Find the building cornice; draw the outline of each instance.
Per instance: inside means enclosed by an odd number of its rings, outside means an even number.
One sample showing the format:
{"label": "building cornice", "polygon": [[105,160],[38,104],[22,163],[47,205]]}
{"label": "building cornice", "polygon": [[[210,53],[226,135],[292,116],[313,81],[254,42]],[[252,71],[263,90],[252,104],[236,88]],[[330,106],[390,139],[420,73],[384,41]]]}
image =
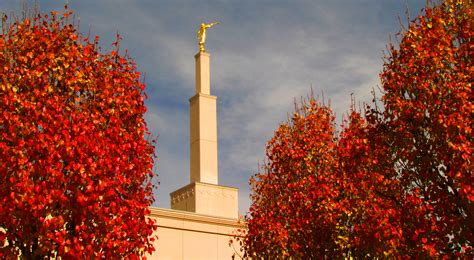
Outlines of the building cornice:
{"label": "building cornice", "polygon": [[177,210],[168,209],[155,207],[149,207],[151,212],[149,216],[152,217],[165,218],[183,221],[190,221],[199,223],[216,225],[225,226],[232,228],[245,228],[246,225],[242,222],[236,219],[230,218],[218,217],[190,212]]}

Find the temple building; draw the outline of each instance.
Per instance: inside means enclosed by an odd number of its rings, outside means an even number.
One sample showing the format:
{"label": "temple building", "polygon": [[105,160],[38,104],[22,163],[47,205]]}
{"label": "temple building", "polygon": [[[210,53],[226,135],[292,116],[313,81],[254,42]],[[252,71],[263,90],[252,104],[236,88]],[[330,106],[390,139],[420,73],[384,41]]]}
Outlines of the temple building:
{"label": "temple building", "polygon": [[[238,220],[238,188],[218,185],[218,149],[216,96],[211,95],[210,56],[204,49],[205,34],[206,24],[202,24],[197,36],[200,40],[200,50],[195,56],[195,94],[189,99],[190,105],[190,183],[175,191],[170,194],[171,204],[171,209],[151,207],[151,217],[156,219],[158,227],[156,233],[159,238],[154,244],[156,252],[147,258],[152,259],[231,259],[234,252],[241,253],[239,248],[228,246],[234,230],[245,227]],[[199,33],[204,34],[204,40],[201,39]]]}

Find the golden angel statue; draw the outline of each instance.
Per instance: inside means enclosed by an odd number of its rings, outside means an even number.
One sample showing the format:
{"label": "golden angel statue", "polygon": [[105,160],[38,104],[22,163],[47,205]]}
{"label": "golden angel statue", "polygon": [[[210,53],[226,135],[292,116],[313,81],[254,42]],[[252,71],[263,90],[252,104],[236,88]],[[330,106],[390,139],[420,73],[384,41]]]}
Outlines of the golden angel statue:
{"label": "golden angel statue", "polygon": [[197,33],[197,37],[199,42],[199,48],[200,52],[205,52],[205,50],[204,46],[206,39],[206,31],[207,29],[212,27],[215,25],[219,24],[219,22],[215,22],[208,24],[202,23]]}

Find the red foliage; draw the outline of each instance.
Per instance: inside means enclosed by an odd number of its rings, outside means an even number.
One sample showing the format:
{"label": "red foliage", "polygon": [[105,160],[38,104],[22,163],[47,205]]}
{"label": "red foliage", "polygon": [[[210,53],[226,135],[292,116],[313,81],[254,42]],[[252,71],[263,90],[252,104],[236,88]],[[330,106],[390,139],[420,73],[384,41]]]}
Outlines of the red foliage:
{"label": "red foliage", "polygon": [[421,245],[411,242],[412,233],[422,228],[429,229],[431,222],[423,218],[426,212],[420,204],[419,194],[415,191],[407,192],[408,187],[403,186],[396,171],[396,161],[391,155],[393,147],[386,144],[387,127],[368,112],[366,120],[360,114],[354,111],[350,113],[348,122],[340,135],[338,145],[338,154],[341,189],[345,191],[343,195],[348,201],[348,214],[344,215],[347,241],[344,254],[359,258],[370,256],[375,257],[398,256],[427,256]]}
{"label": "red foliage", "polygon": [[146,110],[144,103],[144,87],[133,61],[127,56],[119,56],[118,49],[108,54],[101,54],[98,45],[98,36],[92,44],[67,22],[68,10],[66,14],[58,18],[55,14],[38,16],[10,24],[4,20],[0,39],[0,235],[1,255],[5,256],[46,257],[54,256],[71,257],[93,256],[106,258],[142,255],[153,250],[151,235],[156,228],[154,222],[145,216],[150,213],[148,207],[153,201],[151,180],[154,160],[154,145],[145,139],[147,129],[143,116]]}
{"label": "red foliage", "polygon": [[349,121],[341,133],[337,148],[337,157],[339,161],[340,183],[343,195],[348,201],[348,209],[344,217],[344,234],[347,239],[344,254],[359,257],[394,255],[400,248],[400,239],[402,235],[400,216],[399,197],[400,186],[397,180],[390,178],[391,171],[383,166],[391,162],[385,155],[388,151],[378,145],[380,140],[374,139],[383,130],[376,125],[370,124],[354,111],[349,114]]}
{"label": "red foliage", "polygon": [[253,203],[247,216],[248,234],[241,240],[248,256],[276,258],[289,256],[306,259],[329,257],[467,257],[473,255],[474,229],[474,192],[472,127],[474,67],[473,10],[470,1],[448,1],[432,7],[427,7],[422,15],[410,23],[408,30],[401,33],[402,38],[399,48],[391,46],[381,77],[384,93],[382,100],[384,106],[382,110],[370,106],[364,116],[352,110],[340,134],[336,135],[330,109],[320,105],[312,98],[302,105],[288,123],[281,125],[267,145],[267,163],[251,181]]}
{"label": "red foliage", "polygon": [[[473,139],[473,101],[472,84],[474,80],[474,50],[473,27],[474,16],[471,1],[449,1],[434,7],[427,7],[424,14],[411,23],[407,31],[402,34],[403,38],[398,49],[390,45],[390,54],[385,63],[381,78],[384,91],[383,101],[385,109],[383,113],[384,123],[389,130],[386,136],[387,142],[392,148],[391,153],[396,163],[395,167],[398,177],[408,194],[416,194],[426,212],[420,219],[429,219],[431,223],[430,228],[418,230],[423,235],[413,234],[413,242],[422,246],[433,256],[458,253],[471,253],[474,240],[474,212]],[[418,223],[414,222],[416,228]]]}
{"label": "red foliage", "polygon": [[272,258],[280,256],[313,257],[329,255],[339,247],[337,234],[339,221],[337,217],[344,210],[341,206],[340,195],[334,170],[337,163],[335,159],[336,150],[334,118],[331,111],[328,107],[320,106],[315,100],[311,99],[307,103],[302,105],[287,124],[283,124],[276,132],[274,138],[267,144],[267,163],[251,182],[253,192],[252,197],[253,203],[250,209],[251,217],[248,221],[248,235],[245,242],[247,255],[257,254]]}

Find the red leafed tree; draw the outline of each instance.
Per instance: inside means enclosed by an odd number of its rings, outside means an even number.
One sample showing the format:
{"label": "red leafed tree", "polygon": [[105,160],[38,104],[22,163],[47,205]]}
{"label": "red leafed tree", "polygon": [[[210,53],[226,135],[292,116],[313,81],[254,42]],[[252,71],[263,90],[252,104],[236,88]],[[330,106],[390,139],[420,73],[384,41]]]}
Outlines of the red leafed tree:
{"label": "red leafed tree", "polygon": [[311,98],[298,108],[287,124],[282,124],[267,145],[267,161],[260,172],[251,180],[253,204],[250,208],[250,214],[247,219],[248,233],[244,241],[247,256],[262,256],[272,258],[284,256],[303,257],[320,257],[325,255],[330,256],[340,248],[341,238],[337,234],[341,223],[338,217],[344,210],[344,201],[340,199],[341,191],[337,184],[337,178],[335,174],[336,160],[336,147],[334,118],[330,109]]}
{"label": "red leafed tree", "polygon": [[400,239],[402,235],[400,216],[400,208],[398,204],[400,200],[400,186],[396,179],[390,178],[391,170],[383,166],[389,163],[385,155],[387,151],[384,147],[379,146],[378,134],[382,131],[377,124],[372,124],[368,122],[357,112],[352,109],[342,131],[337,146],[337,159],[340,165],[337,169],[343,198],[347,199],[347,212],[343,215],[344,223],[340,230],[344,231],[345,243],[345,250],[340,252],[340,256],[344,255],[360,258],[369,257],[383,257],[389,255],[396,255],[400,248]]}
{"label": "red leafed tree", "polygon": [[98,36],[93,43],[76,31],[75,27],[68,22],[69,10],[63,14],[39,15],[14,22],[4,19],[0,39],[0,237],[0,256],[14,257],[20,254],[27,258],[60,257],[72,258],[85,256],[110,258],[114,257],[137,256],[153,251],[152,234],[156,224],[147,217],[152,200],[152,168],[154,161],[154,143],[145,139],[148,134],[144,118],[144,86],[133,62],[127,55],[121,56],[118,52],[118,48],[110,53],[102,54],[98,46]]}
{"label": "red leafed tree", "polygon": [[375,114],[367,113],[365,118],[359,113],[352,109],[348,120],[339,136],[337,147],[337,156],[339,163],[338,174],[343,196],[348,204],[346,212],[343,216],[345,244],[344,250],[340,250],[340,256],[344,255],[358,258],[375,257],[405,257],[410,256],[427,257],[429,253],[421,244],[413,243],[412,237],[417,230],[431,228],[430,220],[424,218],[427,212],[421,203],[418,191],[409,191],[400,180],[395,167],[396,161],[391,155],[391,146],[385,143],[388,130],[387,126],[379,121]]}
{"label": "red leafed tree", "polygon": [[267,161],[261,171],[252,180],[252,204],[247,218],[248,230],[242,242],[248,256],[276,258],[290,256],[304,259],[330,257],[419,257],[472,257],[474,238],[474,191],[472,130],[474,66],[473,11],[471,1],[445,1],[425,8],[422,14],[410,23],[408,29],[400,33],[401,41],[398,47],[391,45],[381,76],[383,110],[370,105],[364,116],[352,110],[339,135],[335,133],[330,110],[311,99],[296,111],[290,122],[281,126],[267,145]]}
{"label": "red leafed tree", "polygon": [[[276,258],[289,256],[305,259],[332,257],[372,257],[403,256],[405,252],[412,253],[411,248],[407,247],[405,229],[411,228],[410,224],[424,213],[420,208],[418,197],[406,195],[394,169],[386,166],[393,165],[387,146],[380,145],[386,129],[373,118],[366,120],[358,112],[352,111],[340,134],[336,133],[331,109],[311,98],[300,106],[289,122],[281,126],[267,145],[267,161],[262,170],[251,179],[253,202],[247,220],[248,230],[243,233],[244,238],[236,236],[236,240],[242,243],[247,256]],[[426,226],[427,222],[420,222]]]}
{"label": "red leafed tree", "polygon": [[395,168],[400,181],[408,194],[416,193],[426,213],[419,220],[430,220],[431,224],[428,229],[420,228],[417,221],[413,222],[413,228],[416,232],[412,237],[412,243],[420,245],[433,256],[460,254],[473,254],[474,226],[473,124],[473,98],[472,85],[474,81],[474,51],[473,24],[474,18],[472,1],[450,0],[431,7],[426,7],[424,13],[409,24],[409,28],[401,34],[402,38],[399,47],[391,46],[381,76],[384,93],[382,100],[384,104],[383,123],[388,128],[387,143],[391,148],[390,155],[395,159]]}

